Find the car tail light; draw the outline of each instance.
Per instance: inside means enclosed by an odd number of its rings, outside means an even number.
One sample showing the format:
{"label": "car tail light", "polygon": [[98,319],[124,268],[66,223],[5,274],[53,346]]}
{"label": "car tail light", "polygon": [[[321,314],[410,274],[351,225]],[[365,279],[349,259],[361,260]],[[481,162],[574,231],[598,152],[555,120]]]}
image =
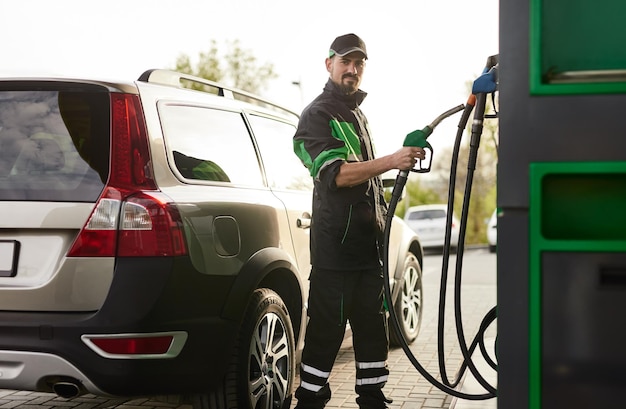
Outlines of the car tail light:
{"label": "car tail light", "polygon": [[152,167],[144,121],[138,96],[134,95],[113,93],[111,97],[112,127],[111,159],[109,179],[87,222],[75,240],[68,253],[68,257],[156,256],[173,256],[187,254],[182,222],[178,210],[168,197],[157,189],[152,176]]}
{"label": "car tail light", "polygon": [[155,190],[156,186],[152,177],[152,165],[149,150],[144,120],[139,99],[136,95],[112,93],[111,98],[112,127],[111,136],[111,167],[108,185],[132,190],[139,189]]}
{"label": "car tail light", "polygon": [[106,198],[101,198],[94,209],[90,218],[75,240],[68,254],[69,257],[92,256],[113,256],[115,253],[117,229],[117,215],[119,212],[120,201]]}
{"label": "car tail light", "polygon": [[188,336],[186,332],[178,331],[161,333],[119,334],[83,335],[81,338],[90,348],[100,355],[108,358],[127,359],[156,358],[171,358],[177,356],[182,349]]}
{"label": "car tail light", "polygon": [[159,192],[143,192],[130,197],[122,204],[120,225],[119,230],[117,256],[172,256],[183,255],[187,253],[185,243],[182,221],[177,209],[171,204],[166,196]]}

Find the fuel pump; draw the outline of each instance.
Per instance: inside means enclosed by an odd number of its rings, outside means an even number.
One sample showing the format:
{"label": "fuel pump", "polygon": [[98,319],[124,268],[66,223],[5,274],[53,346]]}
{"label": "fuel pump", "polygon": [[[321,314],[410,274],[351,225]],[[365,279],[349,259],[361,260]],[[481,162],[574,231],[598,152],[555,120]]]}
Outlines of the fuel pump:
{"label": "fuel pump", "polygon": [[[438,351],[441,382],[424,368],[413,354],[402,334],[398,318],[392,305],[389,309],[391,322],[399,336],[403,350],[415,368],[434,386],[446,393],[462,399],[473,400],[486,400],[496,396],[496,388],[488,383],[480,374],[471,357],[478,346],[483,357],[490,366],[497,370],[497,365],[490,357],[485,347],[484,336],[486,330],[496,318],[496,307],[492,308],[485,316],[474,339],[468,347],[465,340],[460,306],[463,251],[469,204],[473,178],[484,121],[487,95],[493,95],[497,88],[497,56],[490,56],[482,75],[473,83],[472,92],[465,105],[460,105],[446,111],[437,117],[431,124],[420,130],[413,131],[406,136],[403,146],[416,146],[424,148],[427,152],[428,164],[419,161],[414,169],[400,171],[393,188],[385,227],[383,265],[385,298],[392,301],[388,267],[388,247],[392,218],[410,172],[424,173],[430,171],[433,157],[432,147],[426,140],[440,122],[458,112],[463,111],[458,127],[454,145],[448,195],[448,207],[439,301],[438,340]],[[473,110],[474,115],[471,131],[468,171],[460,223],[459,242],[457,248],[456,269],[454,291],[454,308],[458,342],[464,359],[454,381],[449,381],[444,364],[445,359],[443,347],[444,318],[449,256],[456,173],[461,137]],[[468,368],[486,392],[482,394],[466,394],[455,389]]]}

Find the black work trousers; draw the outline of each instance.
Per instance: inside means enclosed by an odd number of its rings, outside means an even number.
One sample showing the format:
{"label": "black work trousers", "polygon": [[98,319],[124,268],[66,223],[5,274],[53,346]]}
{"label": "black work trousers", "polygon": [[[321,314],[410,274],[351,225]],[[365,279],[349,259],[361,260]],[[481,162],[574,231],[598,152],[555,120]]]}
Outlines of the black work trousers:
{"label": "black work trousers", "polygon": [[307,328],[300,372],[301,383],[295,395],[298,400],[297,409],[321,409],[330,400],[331,394],[328,379],[338,352],[344,337],[347,321],[351,326],[356,365],[355,391],[359,395],[357,402],[361,408],[385,408],[390,401],[385,398],[382,391],[389,374],[386,362],[388,355],[388,332],[386,314],[383,307],[383,278],[381,269],[352,271],[339,271],[313,268],[310,278],[309,305],[309,320]]}

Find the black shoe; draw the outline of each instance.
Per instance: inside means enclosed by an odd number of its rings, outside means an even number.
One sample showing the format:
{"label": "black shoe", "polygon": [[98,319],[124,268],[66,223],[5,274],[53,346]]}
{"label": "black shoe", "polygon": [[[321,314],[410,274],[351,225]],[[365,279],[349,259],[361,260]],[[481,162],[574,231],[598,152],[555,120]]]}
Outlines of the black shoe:
{"label": "black shoe", "polygon": [[331,397],[331,392],[328,382],[319,391],[315,393],[309,390],[302,388],[301,386],[296,389],[295,396],[298,401],[294,409],[323,409]]}
{"label": "black shoe", "polygon": [[383,394],[382,390],[378,389],[373,391],[362,391],[356,399],[357,405],[358,403],[360,409],[385,409],[389,407],[388,404],[390,404],[394,401],[392,399],[387,397]]}

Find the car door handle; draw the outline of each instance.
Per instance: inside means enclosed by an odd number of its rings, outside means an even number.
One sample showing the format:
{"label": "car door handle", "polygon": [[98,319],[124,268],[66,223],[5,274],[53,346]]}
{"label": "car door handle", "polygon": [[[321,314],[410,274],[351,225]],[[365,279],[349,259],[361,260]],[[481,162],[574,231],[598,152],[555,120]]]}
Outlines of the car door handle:
{"label": "car door handle", "polygon": [[311,216],[308,212],[304,212],[301,217],[300,216],[297,220],[297,227],[300,228],[305,229],[310,228],[311,222]]}

